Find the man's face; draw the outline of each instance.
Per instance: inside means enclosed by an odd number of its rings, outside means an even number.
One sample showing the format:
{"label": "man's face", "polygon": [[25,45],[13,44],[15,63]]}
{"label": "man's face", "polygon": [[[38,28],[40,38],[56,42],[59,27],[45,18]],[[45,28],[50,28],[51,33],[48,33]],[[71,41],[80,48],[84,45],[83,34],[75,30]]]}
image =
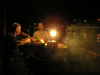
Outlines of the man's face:
{"label": "man's face", "polygon": [[38,29],[41,30],[44,28],[43,24],[41,23],[38,24]]}
{"label": "man's face", "polygon": [[18,26],[16,29],[16,34],[19,35],[21,31],[21,26]]}

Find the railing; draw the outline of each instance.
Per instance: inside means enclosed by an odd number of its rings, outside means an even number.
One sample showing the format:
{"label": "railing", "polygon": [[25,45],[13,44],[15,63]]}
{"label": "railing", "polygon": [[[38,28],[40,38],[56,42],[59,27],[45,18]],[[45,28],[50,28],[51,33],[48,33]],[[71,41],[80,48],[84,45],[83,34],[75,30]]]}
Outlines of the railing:
{"label": "railing", "polygon": [[83,50],[86,52],[92,54],[96,56],[100,56],[100,54],[98,54],[94,52],[86,50]]}

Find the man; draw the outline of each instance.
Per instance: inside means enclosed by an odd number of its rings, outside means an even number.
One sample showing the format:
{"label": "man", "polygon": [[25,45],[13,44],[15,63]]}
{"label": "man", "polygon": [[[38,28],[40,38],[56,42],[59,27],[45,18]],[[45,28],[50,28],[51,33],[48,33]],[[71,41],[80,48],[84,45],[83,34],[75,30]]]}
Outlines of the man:
{"label": "man", "polygon": [[[25,38],[29,36],[30,39],[32,37],[27,34],[21,31],[19,35],[16,36],[16,40],[22,40],[20,39]],[[16,22],[15,21],[12,25],[12,26],[18,23]]]}
{"label": "man", "polygon": [[38,40],[39,39],[43,38],[45,43],[46,42],[49,40],[49,36],[47,32],[43,30],[44,27],[42,23],[38,23],[38,31],[37,31],[33,34],[33,38]]}
{"label": "man", "polygon": [[16,75],[17,60],[17,59],[19,56],[19,51],[18,46],[20,46],[30,42],[30,38],[27,38],[23,40],[20,40],[16,41],[16,36],[20,34],[21,30],[21,25],[18,23],[14,23],[16,24],[12,25],[10,32],[10,33],[7,34],[4,40],[4,46],[2,60],[2,70],[4,74],[5,75]]}

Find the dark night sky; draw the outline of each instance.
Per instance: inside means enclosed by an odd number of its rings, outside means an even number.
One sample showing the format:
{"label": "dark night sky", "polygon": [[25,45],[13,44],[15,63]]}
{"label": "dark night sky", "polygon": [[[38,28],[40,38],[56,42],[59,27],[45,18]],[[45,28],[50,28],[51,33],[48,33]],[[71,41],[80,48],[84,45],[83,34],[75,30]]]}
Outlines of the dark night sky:
{"label": "dark night sky", "polygon": [[[69,22],[73,20],[74,19],[87,19],[92,21],[97,19],[100,18],[99,2],[100,1],[94,0],[96,1],[80,0],[27,0],[29,1],[13,0],[15,1],[6,0],[6,23],[8,24],[12,24],[14,22],[18,22],[23,25],[26,25],[27,27],[27,24],[33,22],[33,23],[35,22],[37,23],[42,21],[51,16],[53,16],[54,19],[52,20],[56,20],[57,22],[56,18],[54,18],[55,16],[58,17],[65,19],[64,20]],[[3,21],[3,11],[0,13],[1,17],[1,21]],[[4,4],[2,0],[2,9],[1,7],[2,11],[4,8]],[[49,18],[48,20],[50,20]]]}

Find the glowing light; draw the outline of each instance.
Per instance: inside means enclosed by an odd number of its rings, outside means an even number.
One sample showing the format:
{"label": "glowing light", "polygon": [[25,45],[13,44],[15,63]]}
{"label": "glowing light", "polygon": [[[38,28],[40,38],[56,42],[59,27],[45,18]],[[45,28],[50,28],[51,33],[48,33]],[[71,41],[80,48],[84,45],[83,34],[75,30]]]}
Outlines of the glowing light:
{"label": "glowing light", "polygon": [[47,43],[45,43],[45,46],[47,46]]}
{"label": "glowing light", "polygon": [[100,21],[100,19],[97,20]]}
{"label": "glowing light", "polygon": [[33,24],[36,25],[36,23]]}
{"label": "glowing light", "polygon": [[56,36],[56,31],[55,30],[51,30],[50,35],[54,37]]}
{"label": "glowing light", "polygon": [[98,34],[97,37],[97,42],[100,42],[100,34]]}
{"label": "glowing light", "polygon": [[54,40],[50,41],[53,42],[57,42]]}
{"label": "glowing light", "polygon": [[87,20],[84,20],[84,22],[87,22]]}
{"label": "glowing light", "polygon": [[73,21],[75,22],[75,18]]}

